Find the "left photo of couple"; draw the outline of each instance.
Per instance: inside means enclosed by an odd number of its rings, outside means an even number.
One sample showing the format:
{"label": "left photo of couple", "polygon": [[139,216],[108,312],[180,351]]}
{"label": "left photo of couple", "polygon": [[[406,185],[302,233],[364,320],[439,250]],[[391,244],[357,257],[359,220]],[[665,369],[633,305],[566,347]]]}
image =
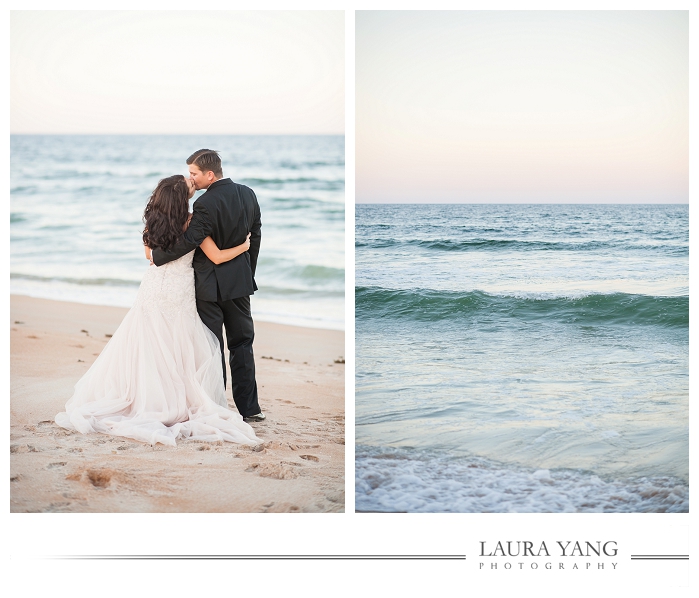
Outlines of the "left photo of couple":
{"label": "left photo of couple", "polygon": [[344,12],[11,11],[11,176],[10,343],[11,373],[10,512],[344,512],[345,365],[344,306],[345,289]]}

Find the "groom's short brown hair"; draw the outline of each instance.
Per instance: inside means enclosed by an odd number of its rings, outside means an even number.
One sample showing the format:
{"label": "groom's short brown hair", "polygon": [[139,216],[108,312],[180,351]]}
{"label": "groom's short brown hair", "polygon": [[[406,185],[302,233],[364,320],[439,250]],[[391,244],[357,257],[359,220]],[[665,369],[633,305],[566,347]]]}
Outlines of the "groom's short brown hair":
{"label": "groom's short brown hair", "polygon": [[220,156],[218,154],[215,150],[205,149],[201,149],[192,154],[186,161],[187,165],[195,164],[202,172],[212,171],[217,178],[222,177],[222,168]]}

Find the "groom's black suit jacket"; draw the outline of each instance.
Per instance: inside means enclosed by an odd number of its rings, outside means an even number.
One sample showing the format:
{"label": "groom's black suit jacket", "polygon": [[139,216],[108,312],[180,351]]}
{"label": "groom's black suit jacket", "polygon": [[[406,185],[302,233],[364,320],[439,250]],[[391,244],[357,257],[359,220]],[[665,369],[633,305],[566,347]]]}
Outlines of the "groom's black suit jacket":
{"label": "groom's black suit jacket", "polygon": [[[196,248],[193,260],[197,299],[205,301],[229,300],[252,295],[257,288],[254,278],[261,239],[261,217],[257,198],[251,189],[225,178],[216,181],[193,203],[193,213],[190,224],[183,236],[174,247],[167,251],[155,249],[152,254],[154,264],[160,266],[182,256]],[[247,233],[251,233],[249,250],[230,261],[216,265],[208,259],[199,246],[207,236],[211,236],[219,249],[228,249],[244,243]]]}

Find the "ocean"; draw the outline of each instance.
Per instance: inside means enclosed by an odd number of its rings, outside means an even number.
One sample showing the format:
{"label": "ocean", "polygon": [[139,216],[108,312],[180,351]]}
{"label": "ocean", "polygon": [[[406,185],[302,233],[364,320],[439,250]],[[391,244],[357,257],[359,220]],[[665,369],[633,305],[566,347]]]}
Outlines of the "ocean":
{"label": "ocean", "polygon": [[131,307],[148,263],[144,257],[141,235],[143,229],[142,216],[148,198],[159,180],[173,174],[188,174],[185,158],[203,146],[221,152],[224,176],[251,187],[258,197],[262,216],[262,241],[256,277],[259,289],[251,300],[254,319],[316,328],[344,329],[344,136],[330,136],[30,135],[11,135],[10,293],[91,304]]}
{"label": "ocean", "polygon": [[356,205],[356,487],[357,511],[410,512],[687,512],[689,507],[688,430],[689,368],[689,214],[687,205]]}

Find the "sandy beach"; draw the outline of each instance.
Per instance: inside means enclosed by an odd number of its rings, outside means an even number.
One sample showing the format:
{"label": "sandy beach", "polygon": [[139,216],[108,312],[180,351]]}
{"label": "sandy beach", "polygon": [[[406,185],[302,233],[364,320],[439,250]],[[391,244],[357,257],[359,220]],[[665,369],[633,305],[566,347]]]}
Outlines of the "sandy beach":
{"label": "sandy beach", "polygon": [[[11,512],[342,512],[344,508],[344,332],[305,328],[256,321],[255,351],[260,402],[268,420],[252,425],[264,444],[254,448],[228,443],[208,443],[184,440],[174,448],[98,434],[84,435],[59,428],[53,420],[72,394],[74,385],[99,355],[128,309],[71,303],[11,295],[11,439],[10,448]],[[235,409],[228,387],[229,404]]]}

